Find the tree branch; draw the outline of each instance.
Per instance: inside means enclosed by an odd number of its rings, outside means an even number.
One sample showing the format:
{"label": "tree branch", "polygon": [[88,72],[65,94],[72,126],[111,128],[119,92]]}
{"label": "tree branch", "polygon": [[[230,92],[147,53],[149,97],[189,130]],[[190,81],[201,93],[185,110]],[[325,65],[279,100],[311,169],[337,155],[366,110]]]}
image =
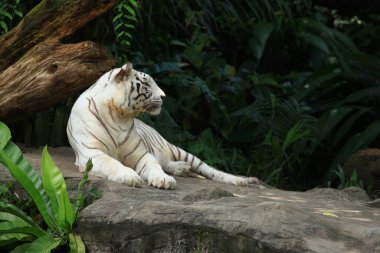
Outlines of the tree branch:
{"label": "tree branch", "polygon": [[27,14],[17,26],[7,33],[0,37],[0,119],[8,119],[13,118],[15,114],[20,115],[42,109],[53,105],[72,95],[76,94],[93,83],[105,72],[114,66],[115,62],[106,49],[88,41],[75,44],[61,44],[62,39],[72,34],[96,17],[102,14],[116,4],[120,0],[44,0]]}

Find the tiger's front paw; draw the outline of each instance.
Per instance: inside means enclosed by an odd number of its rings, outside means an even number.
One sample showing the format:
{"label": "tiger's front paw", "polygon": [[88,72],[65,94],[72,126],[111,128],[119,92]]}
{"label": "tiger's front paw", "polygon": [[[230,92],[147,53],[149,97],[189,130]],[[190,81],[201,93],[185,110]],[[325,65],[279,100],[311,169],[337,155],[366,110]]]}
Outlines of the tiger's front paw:
{"label": "tiger's front paw", "polygon": [[132,187],[141,187],[144,181],[142,179],[135,171],[129,168],[123,168],[117,170],[109,176],[108,177],[109,180],[113,181],[118,183],[125,184]]}
{"label": "tiger's front paw", "polygon": [[151,175],[148,178],[148,185],[150,185],[157,188],[166,189],[174,189],[176,185],[176,180],[171,176],[162,173],[159,173]]}

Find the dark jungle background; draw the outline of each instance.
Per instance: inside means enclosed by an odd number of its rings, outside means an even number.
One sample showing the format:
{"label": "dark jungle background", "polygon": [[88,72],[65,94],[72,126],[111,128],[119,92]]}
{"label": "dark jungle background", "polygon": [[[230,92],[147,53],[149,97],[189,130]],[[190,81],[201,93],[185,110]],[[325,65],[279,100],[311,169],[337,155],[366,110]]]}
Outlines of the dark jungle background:
{"label": "dark jungle background", "polygon": [[[380,147],[380,1],[374,0],[348,1],[264,0],[144,0],[139,2],[124,0],[111,11],[96,19],[71,37],[66,39],[66,43],[87,40],[96,41],[108,47],[120,66],[127,61],[133,62],[135,69],[149,73],[166,93],[167,97],[161,116],[151,118],[143,116],[143,120],[152,125],[168,140],[200,157],[210,164],[231,173],[256,176],[270,185],[286,189],[304,190],[317,186],[329,186],[340,187],[360,183],[350,175],[344,175],[341,168],[348,157],[363,147]],[[72,97],[64,103],[11,124],[14,140],[31,145],[44,145],[55,146],[68,145],[65,129],[71,106],[77,97]],[[0,4],[0,35],[8,31],[30,10],[40,1],[2,0]]]}

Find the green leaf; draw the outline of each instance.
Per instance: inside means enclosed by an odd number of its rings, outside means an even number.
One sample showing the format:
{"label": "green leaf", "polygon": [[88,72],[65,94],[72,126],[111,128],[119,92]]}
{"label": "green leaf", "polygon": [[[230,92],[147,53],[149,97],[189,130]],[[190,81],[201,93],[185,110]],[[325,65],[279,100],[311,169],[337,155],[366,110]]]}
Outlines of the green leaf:
{"label": "green leaf", "polygon": [[117,40],[119,40],[121,36],[122,37],[124,35],[125,31],[121,31],[123,32],[118,33],[117,38]]}
{"label": "green leaf", "polygon": [[71,233],[69,235],[69,239],[70,253],[85,253],[85,246],[80,236],[79,235],[75,235]]}
{"label": "green leaf", "polygon": [[[8,32],[8,28],[5,22],[1,20],[0,21],[0,26],[3,30],[3,33],[7,33]],[[1,29],[0,31],[0,36],[1,34]]]}
{"label": "green leaf", "polygon": [[135,29],[135,26],[134,26],[130,24],[124,24],[124,26],[131,29]]}
{"label": "green leaf", "polygon": [[23,244],[18,246],[13,249],[10,253],[25,253],[26,250],[30,247],[31,243],[25,243]]}
{"label": "green leaf", "polygon": [[55,164],[48,152],[46,145],[42,154],[41,171],[43,184],[46,191],[51,201],[54,213],[59,225],[67,231],[71,231],[74,220],[74,214],[72,205],[70,201],[65,182],[63,176],[61,172]]}
{"label": "green leaf", "polygon": [[17,207],[11,204],[5,203],[0,201],[0,211],[15,215],[16,216],[21,219],[28,224],[33,227],[40,230],[41,233],[45,233],[45,231],[40,228],[32,219],[31,217],[30,217]]}
{"label": "green leaf", "polygon": [[[6,230],[0,230],[0,236],[6,234],[12,234],[16,233],[25,234],[31,236],[40,237],[48,235],[46,231],[40,232],[42,231],[33,227],[27,226],[23,226],[25,227],[13,227]],[[11,225],[14,226],[14,224]]]}
{"label": "green leaf", "polygon": [[13,18],[12,15],[8,12],[2,9],[0,9],[0,15],[6,17],[10,20],[14,19]]}
{"label": "green leaf", "polygon": [[0,222],[1,220],[0,226],[0,230],[5,230],[9,229],[8,223],[12,224],[13,227],[22,227],[30,225],[22,219],[13,214],[4,212],[0,212]]}
{"label": "green leaf", "polygon": [[181,46],[182,47],[186,47],[187,45],[187,44],[179,40],[171,40],[170,43],[172,45]]}
{"label": "green leaf", "polygon": [[21,12],[17,10],[14,11],[14,12],[17,16],[22,17],[23,17],[23,16],[22,12]]}
{"label": "green leaf", "polygon": [[125,32],[124,36],[125,34],[125,36],[130,38],[131,39],[132,39],[132,35],[130,33],[126,32]]}
{"label": "green leaf", "polygon": [[53,238],[50,236],[44,236],[35,240],[29,247],[25,252],[26,253],[50,253],[52,249],[54,249],[61,244],[61,239]]}
{"label": "green leaf", "polygon": [[354,169],[351,176],[349,181],[351,185],[352,184],[356,184],[358,182],[358,178],[357,174],[356,169]]}
{"label": "green leaf", "polygon": [[118,14],[113,18],[112,23],[114,23],[118,20],[123,16],[123,13],[120,13]]}
{"label": "green leaf", "polygon": [[259,62],[262,56],[266,46],[269,37],[272,33],[274,28],[274,25],[270,23],[257,23],[259,24],[255,24],[252,26],[252,30],[255,31],[255,35],[250,41],[249,45],[252,52],[257,62]]}
{"label": "green leaf", "polygon": [[288,132],[286,136],[282,146],[282,150],[285,152],[288,147],[297,141],[303,138],[309,134],[309,132],[307,131],[302,131],[302,122],[297,122]]}
{"label": "green leaf", "polygon": [[335,79],[341,76],[341,73],[337,72],[337,65],[327,65],[315,71],[304,81],[304,85],[300,91],[296,96],[297,100],[301,100],[306,98],[314,94],[316,90],[322,88],[326,86],[330,83],[338,83]]}
{"label": "green leaf", "polygon": [[0,236],[0,247],[17,242],[26,241],[31,241],[35,239],[35,237],[27,234],[21,233],[13,233],[11,234],[5,234]]}
{"label": "green leaf", "polygon": [[129,0],[129,1],[136,9],[138,6],[138,2],[134,0]]}
{"label": "green leaf", "polygon": [[117,24],[119,25],[114,26],[114,30],[117,31],[120,27],[124,25],[124,23],[120,22],[122,23]]}
{"label": "green leaf", "polygon": [[3,149],[10,140],[11,138],[11,133],[9,129],[4,123],[0,121],[0,150],[4,150]]}
{"label": "green leaf", "polygon": [[128,11],[131,15],[131,16],[135,17],[136,15],[135,11],[132,9],[134,8],[132,8],[126,4],[122,4],[122,7]]}
{"label": "green leaf", "polygon": [[306,33],[301,33],[300,36],[303,40],[318,48],[326,54],[330,54],[330,51],[327,45],[324,40],[320,37],[310,33],[308,33],[304,32]]}
{"label": "green leaf", "polygon": [[367,102],[373,100],[375,101],[380,99],[380,87],[370,87],[372,88],[367,88],[356,91],[351,94],[339,102],[339,104],[354,103],[359,103],[365,101]]}
{"label": "green leaf", "polygon": [[131,45],[129,41],[123,40],[121,43],[121,45],[126,46],[130,46]]}
{"label": "green leaf", "polygon": [[0,163],[4,165],[10,172],[15,179],[22,185],[25,190],[33,200],[45,221],[52,230],[57,231],[61,231],[55,219],[51,206],[51,202],[42,185],[42,181],[37,173],[28,162],[24,159],[22,154],[18,147],[12,142],[8,142],[8,143],[0,153]]}
{"label": "green leaf", "polygon": [[2,220],[4,221],[0,221],[0,231],[6,230],[10,229],[16,225],[12,222],[6,221]]}
{"label": "green leaf", "polygon": [[131,20],[137,22],[137,20],[135,16],[128,15],[124,15],[125,18],[129,20]]}

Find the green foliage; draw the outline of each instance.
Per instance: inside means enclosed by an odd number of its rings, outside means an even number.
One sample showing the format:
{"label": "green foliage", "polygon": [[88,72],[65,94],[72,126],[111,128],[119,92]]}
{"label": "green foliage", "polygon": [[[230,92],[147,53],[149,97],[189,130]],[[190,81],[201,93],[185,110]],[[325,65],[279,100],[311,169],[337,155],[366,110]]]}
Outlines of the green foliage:
{"label": "green foliage", "polygon": [[40,215],[37,208],[32,200],[23,198],[19,196],[16,192],[12,183],[8,183],[6,184],[0,184],[0,201],[10,204],[12,204],[16,206],[23,211],[28,213],[28,215],[32,217],[36,221],[38,221]]}
{"label": "green foliage", "polygon": [[72,228],[74,221],[74,213],[73,208],[70,201],[62,173],[59,170],[50,156],[47,151],[47,147],[45,147],[42,154],[42,159],[41,170],[43,185],[46,192],[50,199],[52,206],[52,210],[55,216],[55,218],[60,228],[63,228],[67,232]]}
{"label": "green foliage", "polygon": [[84,199],[82,189],[86,182],[87,184],[88,180],[88,174],[91,170],[93,166],[92,162],[93,161],[89,160],[86,165],[83,177],[79,183],[77,191],[77,195],[75,204],[74,215],[74,220],[77,220],[78,218],[80,208],[82,207],[84,203]]}
{"label": "green foliage", "polygon": [[24,159],[22,154],[18,147],[13,143],[10,140],[11,137],[9,129],[0,121],[0,136],[2,136],[0,140],[0,162],[7,168],[8,168],[12,175],[23,187],[36,204],[39,211],[49,227],[53,230],[57,230],[61,233],[61,230],[56,221],[52,212],[51,203],[46,192],[43,187],[42,181],[37,173],[28,162]]}
{"label": "green foliage", "polygon": [[21,5],[20,0],[5,0],[0,2],[0,36],[4,34],[17,23],[19,19],[23,17],[23,15],[20,9]]}
{"label": "green foliage", "polygon": [[92,167],[91,161],[87,163],[85,176],[82,179],[78,188],[78,198],[74,209],[70,200],[63,177],[60,171],[56,166],[45,147],[43,151],[41,165],[41,178],[31,166],[23,157],[21,152],[17,146],[10,141],[11,135],[9,129],[0,121],[0,163],[3,164],[24,188],[37,207],[48,227],[47,232],[36,222],[29,216],[17,207],[15,205],[0,201],[0,247],[6,247],[8,250],[14,248],[12,252],[49,252],[59,246],[65,244],[69,239],[70,252],[85,252],[84,245],[79,236],[72,234],[74,221],[75,222],[78,215],[82,202],[81,198],[81,188],[88,178],[88,173]]}
{"label": "green foliage", "polygon": [[[335,18],[334,13],[325,8],[311,5],[309,1],[290,2],[286,1],[258,1],[254,3],[245,1],[194,1],[174,1],[164,7],[162,1],[143,3],[141,10],[155,9],[154,13],[140,13],[143,17],[139,22],[140,29],[146,32],[136,34],[135,52],[132,59],[137,68],[152,74],[168,95],[165,105],[165,116],[149,121],[168,139],[194,153],[215,166],[234,173],[254,175],[273,185],[290,188],[307,187],[336,179],[336,174],[331,172],[357,150],[372,144],[378,140],[377,114],[380,60],[361,51],[345,33],[332,27],[327,21]],[[157,26],[157,21],[164,16],[173,22],[164,22]],[[181,139],[176,131],[171,132],[179,127],[185,133]]]}
{"label": "green foliage", "polygon": [[379,135],[378,109],[380,98],[379,74],[380,68],[380,59],[366,54],[358,50],[353,41],[344,34],[322,24],[316,25],[316,21],[305,20],[302,25],[314,27],[310,31],[320,38],[319,44],[314,46],[329,57],[328,61],[319,67],[304,80],[297,98],[307,100],[313,109],[312,114],[318,115],[320,124],[322,145],[326,145],[327,154],[334,157],[330,164],[329,168],[325,173],[325,182],[334,179],[333,171],[357,150],[368,146],[376,140]]}
{"label": "green foliage", "polygon": [[125,62],[126,58],[122,54],[126,52],[125,48],[129,48],[131,46],[131,42],[132,38],[131,31],[135,29],[135,23],[137,22],[135,9],[138,8],[138,2],[135,0],[123,0],[113,8],[114,16],[112,20],[113,28],[116,38],[116,40],[121,47],[120,49],[116,50],[116,56],[120,56],[119,61]]}
{"label": "green foliage", "polygon": [[[375,12],[375,3],[365,3],[353,13],[351,3],[338,4],[334,2],[301,0],[294,1],[244,0],[178,0],[132,1],[124,0],[114,8],[112,12],[97,19],[95,30],[90,24],[84,31],[91,32],[91,38],[108,46],[121,66],[128,58],[137,69],[151,74],[167,95],[161,115],[155,118],[140,116],[148,123],[152,125],[168,140],[192,152],[216,167],[236,174],[253,175],[275,186],[294,189],[304,189],[332,182],[333,187],[341,183],[336,171],[352,153],[364,147],[379,145],[380,58],[379,43],[380,15]],[[35,118],[13,126],[14,131],[25,135],[16,140],[33,144],[66,144],[64,127],[72,102],[39,114]],[[26,1],[21,3],[23,10]]]}
{"label": "green foliage", "polygon": [[70,253],[80,253],[85,252],[85,247],[83,242],[80,236],[70,233],[69,235],[69,239]]}
{"label": "green foliage", "polygon": [[353,171],[350,178],[348,179],[347,180],[344,172],[341,166],[338,166],[338,169],[333,171],[337,176],[339,180],[339,184],[337,187],[338,189],[342,189],[347,188],[353,186],[357,187],[364,188],[363,183],[362,181],[358,179],[357,173],[356,170]]}

